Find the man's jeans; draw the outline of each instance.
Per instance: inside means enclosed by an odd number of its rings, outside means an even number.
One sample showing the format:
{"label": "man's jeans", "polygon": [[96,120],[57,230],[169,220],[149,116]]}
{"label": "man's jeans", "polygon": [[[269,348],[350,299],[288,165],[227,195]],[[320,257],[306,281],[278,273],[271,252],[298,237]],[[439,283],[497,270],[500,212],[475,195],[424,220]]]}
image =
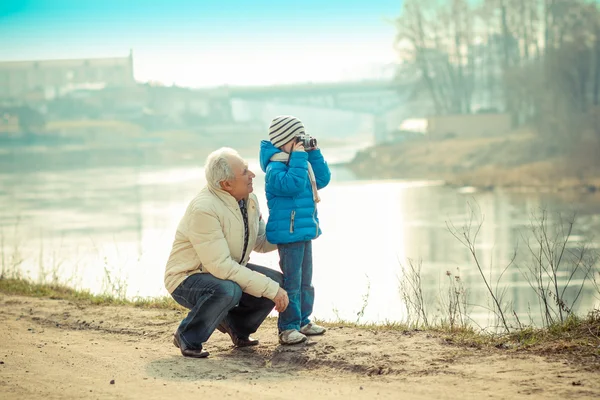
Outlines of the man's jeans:
{"label": "man's jeans", "polygon": [[314,297],[314,289],[312,285],[312,241],[305,241],[278,245],[278,249],[280,258],[280,266],[284,276],[283,288],[286,290],[289,298],[289,304],[286,310],[279,315],[278,324],[279,333],[291,329],[299,330],[301,326],[308,324],[310,322],[309,317],[313,311]]}
{"label": "man's jeans", "polygon": [[[202,344],[207,341],[221,321],[225,321],[238,337],[245,338],[256,331],[274,307],[274,301],[264,297],[258,298],[243,292],[238,284],[229,280],[221,280],[207,273],[200,273],[189,276],[175,289],[171,295],[178,303],[191,310],[182,321],[177,331],[182,347],[189,349],[202,349]],[[283,282],[282,274],[268,268],[247,263],[248,268],[263,274],[277,282],[281,286]]]}

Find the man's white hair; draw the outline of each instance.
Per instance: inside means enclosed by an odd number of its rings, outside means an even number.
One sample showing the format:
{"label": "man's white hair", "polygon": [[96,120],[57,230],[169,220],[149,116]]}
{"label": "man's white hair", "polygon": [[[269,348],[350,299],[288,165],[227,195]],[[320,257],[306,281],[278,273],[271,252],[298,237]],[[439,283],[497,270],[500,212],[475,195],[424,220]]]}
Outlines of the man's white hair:
{"label": "man's white hair", "polygon": [[223,147],[209,154],[205,164],[205,175],[208,184],[213,187],[220,188],[220,182],[234,179],[235,175],[230,164],[230,160],[235,157],[241,160],[241,157],[237,151],[231,148]]}

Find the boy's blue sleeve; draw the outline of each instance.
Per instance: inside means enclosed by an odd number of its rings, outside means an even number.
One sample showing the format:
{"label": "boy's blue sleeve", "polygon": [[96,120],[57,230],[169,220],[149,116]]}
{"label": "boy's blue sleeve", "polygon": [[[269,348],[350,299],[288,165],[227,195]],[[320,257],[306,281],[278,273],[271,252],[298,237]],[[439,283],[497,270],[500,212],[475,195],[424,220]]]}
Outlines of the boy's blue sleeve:
{"label": "boy's blue sleeve", "polygon": [[286,196],[293,197],[301,193],[307,185],[308,177],[308,164],[307,162],[308,156],[306,152],[291,152],[288,165],[282,162],[270,162],[267,167],[265,181],[266,191],[278,196]]}
{"label": "boy's blue sleeve", "polygon": [[311,164],[315,177],[317,189],[321,189],[327,186],[330,181],[331,175],[330,170],[322,154],[320,149],[316,149],[308,152],[308,160]]}

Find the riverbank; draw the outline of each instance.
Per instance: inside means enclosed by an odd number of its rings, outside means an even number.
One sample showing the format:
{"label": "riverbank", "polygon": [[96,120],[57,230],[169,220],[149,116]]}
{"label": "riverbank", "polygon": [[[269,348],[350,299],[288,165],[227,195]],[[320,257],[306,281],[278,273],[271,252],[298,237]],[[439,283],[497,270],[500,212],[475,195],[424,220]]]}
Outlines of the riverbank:
{"label": "riverbank", "polygon": [[399,325],[367,326],[339,323],[327,323],[329,330],[324,336],[315,338],[307,345],[283,347],[277,344],[276,319],[268,319],[255,336],[261,339],[261,345],[254,348],[234,349],[226,336],[218,333],[212,336],[206,346],[212,355],[206,360],[185,359],[171,343],[171,336],[185,312],[166,301],[130,303],[42,285],[17,285],[15,281],[0,280],[0,329],[3,341],[0,357],[0,396],[8,398],[162,398],[196,393],[200,396],[242,396],[249,399],[288,398],[301,394],[313,398],[398,398],[400,393],[416,399],[445,398],[597,398],[600,394],[600,317],[594,316],[553,331],[525,331],[516,336],[492,337],[467,331],[450,331],[442,329],[416,330]]}
{"label": "riverbank", "polygon": [[485,190],[491,190],[501,187],[508,190],[515,191],[600,193],[600,143],[594,139],[588,139],[572,146],[568,150],[563,146],[544,140],[529,132],[516,132],[508,136],[484,138],[453,138],[437,141],[422,139],[373,147],[360,152],[347,165],[358,177],[366,179],[378,178],[444,180],[449,186],[462,187],[467,186]]}

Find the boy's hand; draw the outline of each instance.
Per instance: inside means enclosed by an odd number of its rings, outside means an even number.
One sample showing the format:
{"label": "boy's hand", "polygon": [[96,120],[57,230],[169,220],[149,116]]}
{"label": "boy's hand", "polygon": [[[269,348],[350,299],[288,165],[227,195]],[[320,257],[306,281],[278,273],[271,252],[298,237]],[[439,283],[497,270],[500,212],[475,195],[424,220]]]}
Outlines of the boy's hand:
{"label": "boy's hand", "polygon": [[273,300],[275,303],[275,309],[280,313],[284,311],[287,307],[289,303],[289,299],[286,291],[280,287],[274,299]]}
{"label": "boy's hand", "polygon": [[296,142],[293,147],[293,151],[300,151],[304,152],[306,150],[301,142]]}

